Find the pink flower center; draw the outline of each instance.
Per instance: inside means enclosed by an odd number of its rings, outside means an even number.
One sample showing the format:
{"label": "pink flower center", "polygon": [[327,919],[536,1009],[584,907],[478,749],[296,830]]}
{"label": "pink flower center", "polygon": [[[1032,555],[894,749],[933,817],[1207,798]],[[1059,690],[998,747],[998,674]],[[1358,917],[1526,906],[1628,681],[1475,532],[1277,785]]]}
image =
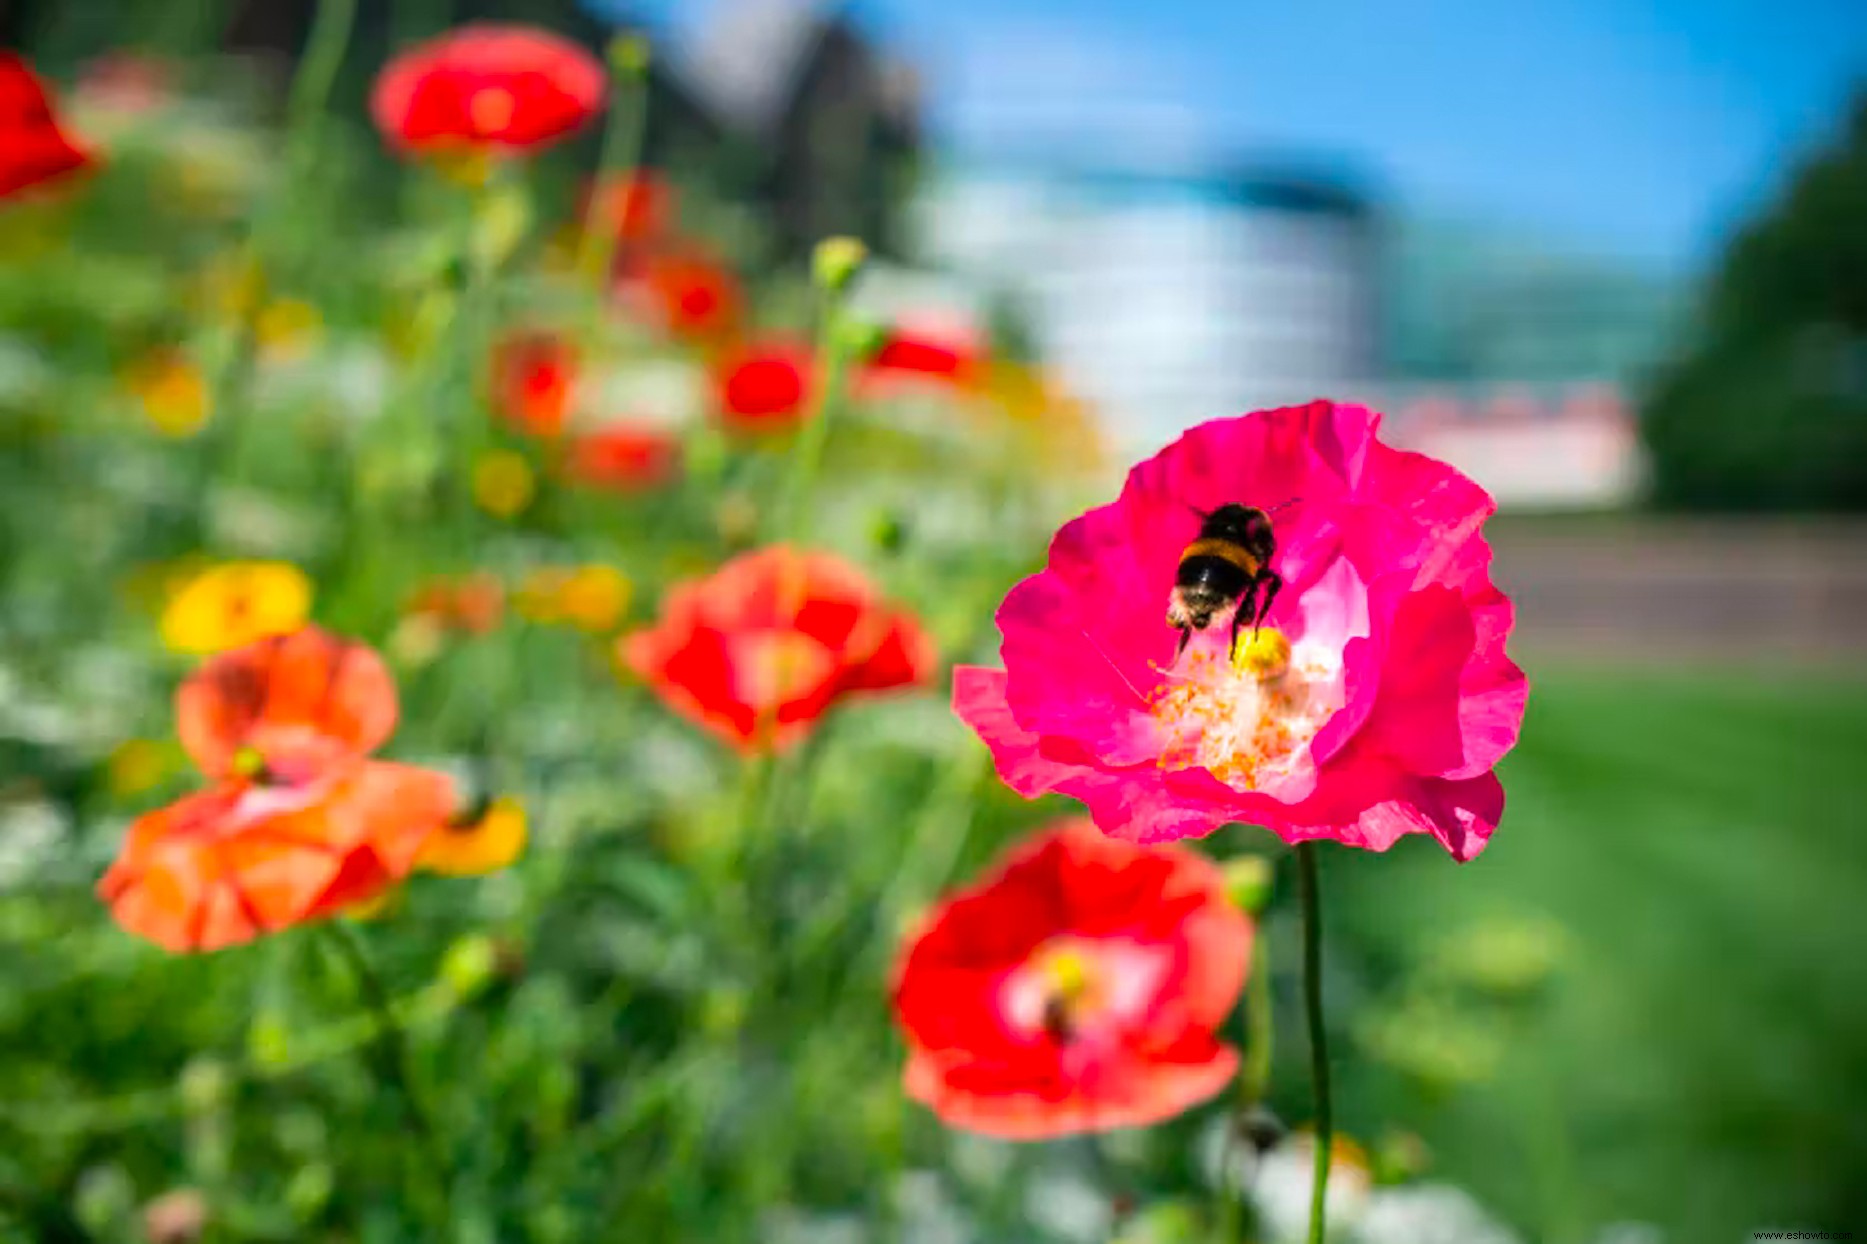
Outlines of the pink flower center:
{"label": "pink flower center", "polygon": [[773,711],[779,706],[805,697],[835,672],[836,659],[827,647],[817,639],[794,630],[768,629],[742,632],[729,639],[734,695],[743,703],[761,711]]}
{"label": "pink flower center", "polygon": [[1031,1036],[1043,1035],[1062,1045],[1078,1045],[1110,1036],[1114,1031],[1139,1024],[1160,983],[1165,967],[1160,949],[1118,940],[1089,940],[1065,934],[1045,942],[1008,978],[1003,997],[1004,1014],[1013,1028]]}
{"label": "pink flower center", "polygon": [[1238,650],[1229,657],[1210,643],[1190,645],[1152,697],[1149,710],[1164,733],[1158,764],[1167,769],[1203,768],[1239,791],[1273,791],[1308,764],[1308,744],[1341,703],[1341,656],[1308,644],[1296,649],[1273,627],[1240,637]]}

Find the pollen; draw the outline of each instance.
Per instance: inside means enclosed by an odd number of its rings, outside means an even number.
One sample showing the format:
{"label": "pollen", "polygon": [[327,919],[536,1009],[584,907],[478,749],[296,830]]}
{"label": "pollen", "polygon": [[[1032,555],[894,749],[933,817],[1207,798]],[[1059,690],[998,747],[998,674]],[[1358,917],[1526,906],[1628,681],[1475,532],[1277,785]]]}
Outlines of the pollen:
{"label": "pollen", "polygon": [[1263,682],[1279,679],[1288,671],[1293,649],[1288,639],[1276,628],[1257,628],[1241,638],[1232,655],[1232,666],[1237,673],[1250,675]]}
{"label": "pollen", "polygon": [[1265,627],[1242,639],[1231,656],[1210,647],[1189,648],[1155,693],[1149,709],[1166,734],[1158,763],[1168,769],[1203,768],[1237,790],[1257,791],[1273,785],[1296,770],[1306,757],[1306,746],[1337,706],[1335,669],[1327,659],[1306,652],[1300,660],[1287,637],[1274,628]]}

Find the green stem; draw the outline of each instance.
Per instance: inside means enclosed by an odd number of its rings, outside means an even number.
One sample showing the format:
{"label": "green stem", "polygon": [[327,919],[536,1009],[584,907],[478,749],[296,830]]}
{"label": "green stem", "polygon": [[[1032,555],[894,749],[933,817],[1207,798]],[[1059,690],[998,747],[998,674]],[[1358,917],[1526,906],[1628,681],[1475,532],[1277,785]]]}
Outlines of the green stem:
{"label": "green stem", "polygon": [[1267,1090],[1273,1061],[1274,1028],[1269,956],[1265,929],[1260,925],[1254,943],[1252,974],[1247,987],[1245,1023],[1247,1038],[1246,1058],[1241,1078],[1242,1105],[1248,1109],[1261,1103]]}
{"label": "green stem", "polygon": [[797,541],[808,528],[808,509],[826,446],[831,416],[839,400],[850,358],[850,335],[842,314],[843,296],[840,290],[824,290],[817,346],[817,383],[809,411],[792,453],[779,511],[778,538],[781,542]]}
{"label": "green stem", "polygon": [[405,1033],[396,1017],[391,996],[356,930],[341,920],[327,920],[320,925],[357,980],[360,992],[379,1023],[381,1062],[389,1078],[394,1082],[417,1134],[437,1194],[436,1206],[442,1221],[451,1221],[447,1208],[449,1182],[447,1162],[433,1121],[416,1087],[412,1061]]}
{"label": "green stem", "polygon": [[1298,860],[1303,929],[1303,944],[1305,1012],[1311,1048],[1315,1100],[1315,1162],[1308,1237],[1309,1244],[1324,1244],[1326,1239],[1325,1202],[1332,1147],[1330,1077],[1321,993],[1321,914],[1316,843],[1303,841],[1294,849]]}
{"label": "green stem", "polygon": [[[614,182],[624,196],[632,192],[632,178],[641,160],[648,110],[647,73],[617,68],[611,72],[615,95],[606,123],[592,192],[584,216],[577,257],[578,270],[591,278],[597,288],[599,307],[618,242],[618,230],[611,221],[598,221],[602,194]],[[628,204],[626,196],[622,208],[626,214]]]}
{"label": "green stem", "polygon": [[288,115],[295,164],[305,158],[305,144],[327,102],[349,41],[356,11],[356,0],[319,0],[300,64],[290,92]]}
{"label": "green stem", "polygon": [[1237,1114],[1226,1132],[1222,1149],[1223,1239],[1228,1242],[1238,1239],[1242,1215],[1243,1182],[1234,1177],[1235,1155],[1251,1112],[1261,1104],[1267,1090],[1273,1061],[1274,1025],[1268,944],[1263,924],[1259,925],[1254,939],[1251,974],[1248,980],[1242,1018],[1245,1035],[1245,1058],[1240,1072]]}
{"label": "green stem", "polygon": [[1133,1194],[1126,1181],[1107,1152],[1099,1133],[1090,1132],[1083,1135],[1084,1144],[1095,1179],[1108,1201],[1113,1232],[1118,1235],[1133,1210]]}

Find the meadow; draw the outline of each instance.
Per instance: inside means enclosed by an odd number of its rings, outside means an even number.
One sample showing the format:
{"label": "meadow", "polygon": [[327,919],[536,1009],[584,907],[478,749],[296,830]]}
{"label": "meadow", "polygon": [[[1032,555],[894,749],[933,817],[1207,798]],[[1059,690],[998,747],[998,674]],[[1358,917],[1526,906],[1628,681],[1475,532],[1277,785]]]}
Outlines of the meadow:
{"label": "meadow", "polygon": [[[1255,1104],[1295,1129],[1312,1122],[1290,850],[1266,831],[1235,825],[1190,846],[1229,865],[1260,936],[1255,998],[1223,1026],[1264,1080],[1261,1104],[1228,1092],[1154,1128],[1014,1144],[949,1128],[906,1095],[891,993],[903,940],[941,897],[1078,804],[1016,797],[949,704],[952,666],[998,660],[994,611],[1067,518],[1112,496],[1127,465],[1098,454],[1088,413],[1037,361],[995,341],[956,340],[875,312],[863,282],[886,266],[846,247],[782,257],[747,213],[671,173],[632,167],[629,57],[610,67],[616,112],[593,194],[562,165],[384,157],[379,134],[323,115],[314,71],[282,119],[185,93],[79,95],[71,114],[104,158],[72,182],[0,206],[0,1229],[20,1241],[1180,1241],[1286,1239],[1271,1183],[1291,1144],[1270,1137],[1248,1189],[1228,1186],[1229,1126]],[[1629,1244],[1733,1238],[1762,1227],[1844,1230],[1867,1218],[1867,967],[1848,953],[1867,851],[1859,835],[1867,709],[1860,672],[1781,668],[1736,656],[1726,669],[1536,663],[1521,744],[1500,765],[1509,809],[1485,854],[1463,866],[1418,836],[1380,854],[1324,845],[1326,1001],[1344,1151],[1336,1240]],[[171,953],[97,890],[134,821],[202,784],[177,734],[175,691],[206,659],[309,621],[382,652],[399,707],[384,757],[445,772],[479,809],[468,847],[355,904],[207,953]],[[903,634],[901,670],[810,708],[792,747],[709,714],[637,640],[725,591],[711,575],[775,544],[822,551],[861,571],[863,609]]]}

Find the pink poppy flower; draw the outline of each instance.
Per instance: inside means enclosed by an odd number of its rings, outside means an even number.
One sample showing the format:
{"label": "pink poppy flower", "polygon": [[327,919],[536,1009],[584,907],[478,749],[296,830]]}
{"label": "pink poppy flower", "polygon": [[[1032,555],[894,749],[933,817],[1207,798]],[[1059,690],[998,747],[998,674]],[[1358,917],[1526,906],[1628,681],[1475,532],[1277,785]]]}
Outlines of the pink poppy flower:
{"label": "pink poppy flower", "polygon": [[[1142,843],[1204,835],[1232,821],[1262,825],[1290,842],[1323,838],[1381,851],[1407,833],[1431,833],[1459,861],[1479,852],[1502,814],[1503,790],[1492,768],[1518,737],[1527,694],[1527,680],[1505,653],[1513,607],[1489,579],[1490,549],[1479,531],[1495,504],[1485,491],[1445,463],[1378,442],[1379,415],[1359,407],[1321,402],[1205,423],[1132,471],[1118,500],[1071,521],[1054,538],[1045,569],[1014,587],[997,613],[1005,669],[956,669],[954,709],[990,745],[1001,777],[1026,798],[1054,790],[1081,799],[1103,832]],[[1273,521],[1277,547],[1271,563],[1285,583],[1270,611],[1232,654],[1223,617],[1195,635],[1182,654],[1165,615],[1182,552],[1200,531],[1202,514],[1229,503],[1281,508]]]}

